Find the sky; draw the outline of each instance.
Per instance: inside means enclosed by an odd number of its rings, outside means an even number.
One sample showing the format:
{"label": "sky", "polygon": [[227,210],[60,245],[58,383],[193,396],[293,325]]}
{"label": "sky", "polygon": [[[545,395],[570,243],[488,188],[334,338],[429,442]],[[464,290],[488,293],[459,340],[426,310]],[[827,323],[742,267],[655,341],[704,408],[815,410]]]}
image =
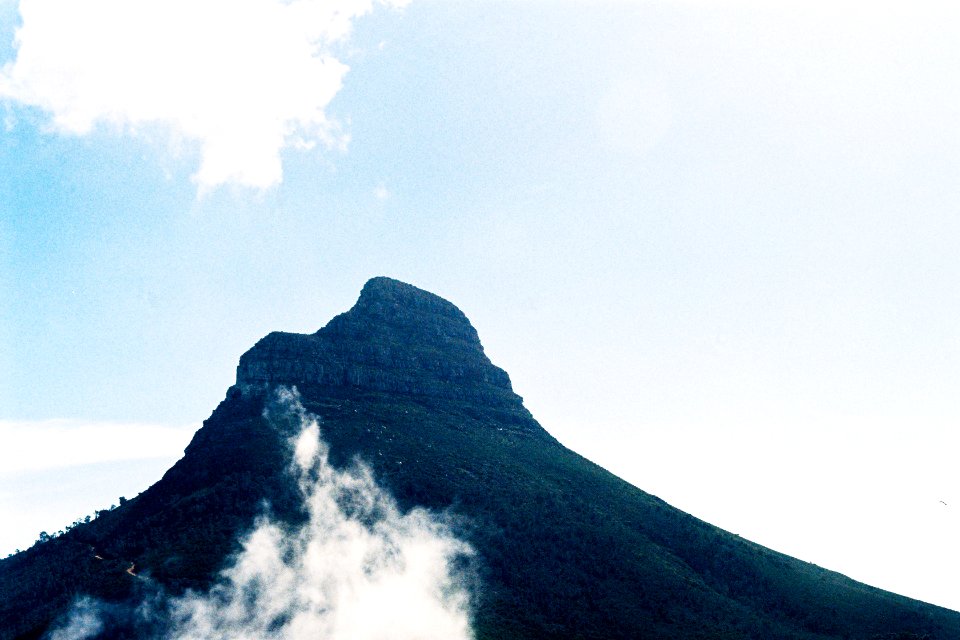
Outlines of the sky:
{"label": "sky", "polygon": [[337,2],[253,0],[246,2],[0,0],[0,554],[147,488],[172,463],[233,382],[239,356],[270,330],[312,332],[352,305],[368,277],[388,275],[449,298],[469,316],[493,362],[507,370],[529,410],[562,443],[686,512],[764,545],[897,593],[960,610],[960,482],[955,463],[960,416],[960,41],[960,10],[940,3],[661,0],[646,2]]}

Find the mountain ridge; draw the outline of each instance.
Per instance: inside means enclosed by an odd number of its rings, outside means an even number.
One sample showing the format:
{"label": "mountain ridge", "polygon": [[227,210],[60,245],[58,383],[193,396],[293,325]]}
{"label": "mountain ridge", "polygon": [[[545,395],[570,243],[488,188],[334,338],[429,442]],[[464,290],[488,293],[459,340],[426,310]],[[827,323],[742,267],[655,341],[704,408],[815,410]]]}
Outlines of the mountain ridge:
{"label": "mountain ridge", "polygon": [[77,595],[90,595],[112,602],[135,602],[143,587],[125,572],[131,563],[170,593],[209,588],[267,502],[271,516],[293,524],[304,517],[296,488],[287,473],[290,431],[265,417],[276,387],[296,386],[305,410],[320,417],[333,465],[346,466],[362,458],[404,509],[420,507],[457,514],[458,533],[476,549],[477,599],[473,624],[478,640],[572,638],[855,640],[960,639],[960,614],[868,586],[745,540],[678,510],[562,446],[539,425],[512,390],[508,375],[489,361],[470,322],[452,303],[400,281],[377,277],[366,284],[356,305],[313,334],[270,333],[240,358],[236,383],[193,438],[182,459],[145,493],[58,538],[0,562],[0,639],[39,638]]}

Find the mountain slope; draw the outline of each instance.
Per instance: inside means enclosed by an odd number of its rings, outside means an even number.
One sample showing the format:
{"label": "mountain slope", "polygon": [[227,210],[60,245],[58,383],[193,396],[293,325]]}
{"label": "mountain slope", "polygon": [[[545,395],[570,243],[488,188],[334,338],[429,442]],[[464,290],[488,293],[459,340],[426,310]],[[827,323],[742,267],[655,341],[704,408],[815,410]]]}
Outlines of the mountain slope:
{"label": "mountain slope", "polygon": [[476,548],[475,568],[479,581],[474,624],[478,638],[778,638],[791,639],[960,638],[960,614],[879,590],[764,548],[701,521],[632,486],[560,445],[535,421],[512,390],[507,374],[490,363],[466,317],[448,301],[396,280],[376,278],[366,284],[356,305],[313,335],[271,333],[240,358],[236,384],[193,439],[184,456],[157,484],[120,508],[0,563],[0,639],[37,637],[77,594],[88,594],[113,601],[137,599],[144,584],[125,572],[132,562],[173,593],[208,585],[267,500],[275,517],[293,522],[302,517],[297,491],[286,471],[290,431],[263,417],[277,385],[297,386],[304,408],[320,417],[334,464],[346,465],[357,455],[371,464],[378,478],[406,508],[421,505],[455,514],[459,534]]}

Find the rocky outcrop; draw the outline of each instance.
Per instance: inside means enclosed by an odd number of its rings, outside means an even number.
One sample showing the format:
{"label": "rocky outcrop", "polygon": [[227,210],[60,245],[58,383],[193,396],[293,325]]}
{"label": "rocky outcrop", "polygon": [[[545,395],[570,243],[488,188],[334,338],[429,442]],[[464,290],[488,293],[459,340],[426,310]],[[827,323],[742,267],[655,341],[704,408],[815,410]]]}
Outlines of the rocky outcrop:
{"label": "rocky outcrop", "polygon": [[521,398],[513,393],[508,374],[492,364],[485,354],[476,331],[462,312],[448,300],[407,284],[383,276],[367,281],[354,308],[336,317],[318,332],[309,335],[280,332],[270,333],[241,357],[237,372],[237,384],[240,388],[278,384],[295,385],[307,384],[456,399],[491,406],[522,407]]}

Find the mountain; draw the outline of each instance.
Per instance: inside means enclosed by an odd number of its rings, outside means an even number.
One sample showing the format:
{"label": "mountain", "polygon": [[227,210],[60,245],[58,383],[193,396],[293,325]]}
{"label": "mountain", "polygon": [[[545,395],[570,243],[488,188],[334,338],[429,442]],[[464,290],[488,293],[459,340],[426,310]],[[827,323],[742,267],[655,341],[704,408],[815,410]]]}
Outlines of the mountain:
{"label": "mountain", "polygon": [[[671,507],[562,446],[537,423],[512,389],[508,374],[488,361],[474,328],[459,309],[440,297],[392,279],[375,277],[365,285],[355,306],[313,334],[270,333],[240,358],[236,383],[186,448],[184,457],[147,491],[88,522],[0,562],[0,640],[40,637],[83,594],[114,606],[143,600],[147,583],[174,595],[209,588],[263,511],[292,526],[305,519],[301,496],[289,472],[289,429],[268,417],[277,387],[296,387],[304,410],[320,417],[332,465],[343,469],[362,458],[404,511],[420,506],[445,515],[450,527],[475,550],[468,569],[474,577],[473,625],[477,639],[615,638],[647,639],[954,640],[960,637],[960,614],[860,584],[843,576],[762,547]],[[112,637],[137,637],[119,617]]]}

